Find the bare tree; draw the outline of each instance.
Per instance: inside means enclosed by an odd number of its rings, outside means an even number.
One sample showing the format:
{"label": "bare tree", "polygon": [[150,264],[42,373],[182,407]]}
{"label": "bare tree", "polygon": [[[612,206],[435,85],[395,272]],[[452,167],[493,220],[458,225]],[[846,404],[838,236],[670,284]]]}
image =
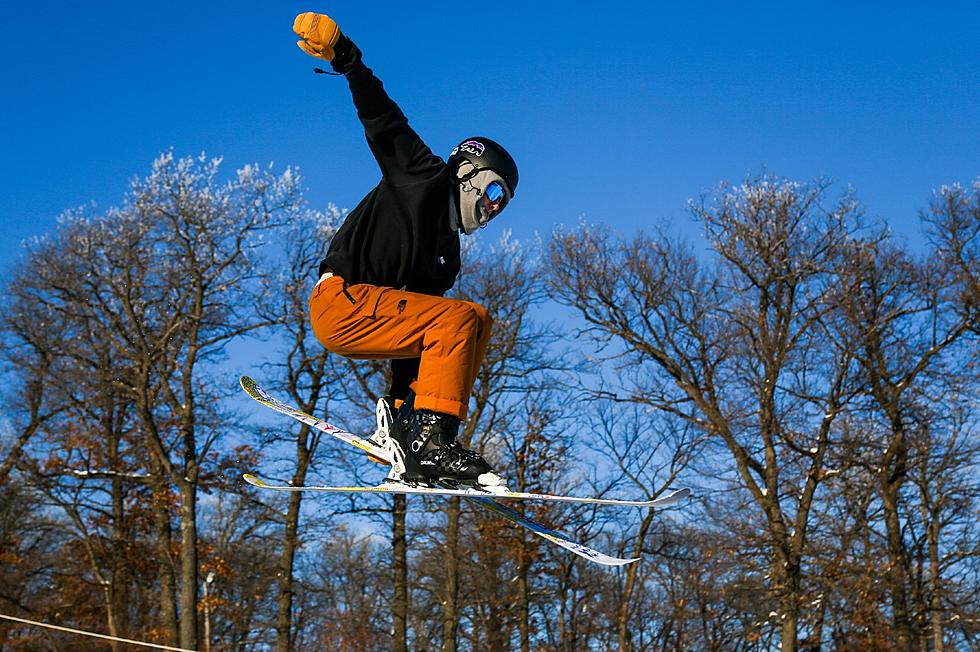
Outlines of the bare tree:
{"label": "bare tree", "polygon": [[[485,306],[494,322],[486,357],[474,387],[470,415],[461,433],[462,444],[484,451],[495,466],[521,490],[541,489],[554,478],[564,449],[557,427],[559,412],[557,372],[564,366],[551,348],[559,336],[555,328],[534,319],[534,311],[546,298],[540,253],[532,246],[519,243],[506,234],[489,246],[468,240],[464,252],[464,267],[453,296]],[[522,531],[503,541],[513,540],[518,561],[515,570],[516,596],[498,576],[501,560],[482,559],[478,567],[465,567],[462,561],[472,554],[479,558],[501,552],[490,539],[507,531],[496,522],[477,542],[460,531],[476,524],[465,522],[459,500],[450,500],[446,508],[441,572],[442,650],[457,650],[459,624],[461,620],[460,586],[462,582],[474,589],[468,596],[486,608],[483,616],[492,619],[484,625],[491,649],[499,649],[509,637],[501,620],[513,617],[524,650],[530,647],[530,571],[533,545]],[[502,583],[508,595],[499,602],[516,604],[518,613],[505,616],[492,604]]]}
{"label": "bare tree", "polygon": [[[277,324],[276,333],[286,344],[285,362],[274,365],[282,371],[284,389],[298,407],[309,413],[316,413],[318,404],[331,391],[328,386],[339,379],[327,377],[329,355],[312,334],[308,312],[308,295],[313,283],[312,275],[323,254],[324,244],[337,229],[340,212],[332,207],[326,212],[306,211],[291,217],[280,233],[284,251],[281,271],[268,277],[267,304],[258,307],[266,322]],[[302,539],[299,534],[300,516],[303,493],[289,493],[285,514],[281,555],[279,561],[276,633],[276,649],[280,652],[293,650],[293,619],[294,571],[297,552]],[[294,457],[290,481],[292,485],[303,486],[323,435],[306,424],[300,424],[295,434],[290,433]]]}
{"label": "bare tree", "polygon": [[915,433],[912,443],[916,451],[909,473],[909,480],[916,486],[923,545],[917,546],[920,568],[915,571],[921,591],[919,598],[923,629],[927,628],[932,650],[939,652],[945,649],[946,640],[956,640],[948,635],[951,625],[963,619],[971,619],[967,605],[977,604],[978,593],[969,580],[972,571],[970,559],[977,556],[975,542],[980,540],[980,533],[975,516],[980,494],[974,475],[976,466],[980,461],[980,441],[976,433],[977,411],[965,394],[954,389],[929,398],[944,407],[943,414],[933,413],[927,423]]}
{"label": "bare tree", "polygon": [[[389,365],[330,356],[309,332],[308,302],[315,267],[341,213],[311,211],[301,202],[297,176],[247,167],[228,183],[218,182],[219,162],[163,155],[134,186],[124,205],[93,217],[67,213],[56,231],[29,244],[25,258],[8,276],[0,321],[6,410],[0,432],[0,612],[173,645],[234,649],[655,650],[980,649],[980,575],[976,425],[980,184],[941,187],[923,215],[930,242],[920,257],[883,232],[864,228],[852,197],[829,200],[827,184],[804,185],[766,177],[706,197],[692,206],[711,247],[702,253],[661,233],[624,238],[587,226],[556,233],[543,259],[534,245],[469,239],[455,296],[485,305],[496,323],[461,438],[485,454],[518,490],[652,496],[695,475],[698,497],[677,514],[522,502],[519,509],[583,542],[643,561],[614,571],[590,564],[464,501],[420,498],[318,497],[316,509],[300,495],[259,492],[239,482],[240,470],[257,469],[296,484],[378,479],[385,470],[303,426],[259,410],[272,427],[244,427],[223,398],[239,392],[222,363],[230,341],[261,335],[270,352],[263,382],[298,406],[357,432],[368,433]],[[77,639],[0,622],[0,648],[76,649]],[[203,601],[198,594],[202,577],[213,577]]]}
{"label": "bare tree", "polygon": [[[179,641],[183,647],[196,647],[198,618],[197,493],[204,463],[210,458],[222,426],[215,409],[219,393],[206,373],[206,364],[220,357],[228,341],[260,326],[252,309],[253,264],[261,233],[275,224],[279,212],[295,203],[298,193],[294,177],[289,171],[278,177],[250,166],[240,170],[235,181],[222,185],[217,180],[221,160],[181,159],[165,154],[156,160],[148,177],[134,181],[127,205],[93,220],[69,217],[54,243],[40,244],[32,262],[34,292],[39,302],[74,320],[78,348],[88,347],[105,353],[98,363],[130,406],[125,409],[136,417],[139,445],[150,454],[143,480],[153,487],[160,566],[162,617],[173,641],[173,625],[179,621]],[[171,560],[171,518],[165,498],[171,487],[177,489],[180,553]],[[173,568],[179,568],[179,612],[171,608]],[[108,403],[91,409],[102,409],[106,424],[113,421]]]}
{"label": "bare tree", "polygon": [[968,189],[958,184],[942,187],[934,193],[929,208],[922,216],[934,248],[934,262],[944,280],[941,287],[953,295],[944,297],[945,301],[958,305],[958,310],[975,336],[980,328],[980,179],[976,179]]}
{"label": "bare tree", "polygon": [[918,649],[921,631],[909,597],[913,571],[903,531],[902,519],[903,487],[907,481],[914,448],[911,440],[916,429],[927,428],[927,415],[918,407],[931,375],[956,372],[962,364],[950,350],[970,332],[973,309],[964,306],[963,285],[970,282],[950,270],[947,262],[919,265],[886,241],[856,242],[846,255],[846,262],[841,268],[840,285],[847,290],[842,294],[841,305],[851,332],[840,337],[853,340],[861,353],[857,357],[870,404],[870,419],[881,418],[872,435],[880,445],[873,447],[873,467],[883,514],[889,564],[885,577],[889,588],[895,636],[900,650]]}
{"label": "bare tree", "polygon": [[[68,538],[61,521],[38,509],[39,498],[30,487],[18,482],[0,486],[0,613],[33,619],[50,617],[62,606],[62,600],[58,593],[57,578],[60,572],[60,559]],[[0,623],[0,649],[25,649],[32,642],[31,631],[16,623],[5,621]]]}
{"label": "bare tree", "polygon": [[[703,446],[703,439],[699,431],[683,420],[668,418],[650,420],[650,408],[633,403],[624,405],[608,401],[599,401],[591,405],[587,418],[590,422],[591,447],[608,465],[592,483],[599,496],[622,485],[651,499],[661,494],[673,484]],[[633,633],[636,625],[643,623],[636,616],[643,565],[658,553],[656,544],[651,544],[650,535],[663,532],[655,525],[663,519],[663,512],[648,509],[638,520],[629,519],[630,531],[624,533],[630,549],[622,551],[626,557],[642,559],[640,563],[628,565],[623,572],[624,580],[620,586],[610,587],[618,597],[615,602],[618,608],[614,618],[617,636],[616,645],[621,651],[636,649]]]}
{"label": "bare tree", "polygon": [[[112,488],[112,554],[87,555],[93,572],[102,577],[110,633],[120,634],[117,614],[124,603],[125,583],[115,581],[121,567],[117,564],[125,529],[122,502],[122,484],[124,469],[124,431],[133,429],[133,408],[125,399],[126,390],[119,381],[127,369],[125,344],[113,336],[112,325],[119,317],[109,289],[101,282],[108,272],[134,279],[133,269],[128,276],[112,265],[130,254],[131,226],[114,213],[111,217],[90,220],[71,214],[66,215],[57,234],[37,241],[11,285],[19,301],[39,308],[53,318],[39,322],[41,327],[54,327],[60,341],[46,350],[55,360],[46,383],[49,395],[55,390],[61,413],[59,420],[44,424],[47,441],[61,441],[63,445],[52,448],[49,460],[39,468],[35,460],[27,464],[50,498],[65,509],[89,546],[100,547],[101,532],[87,527],[77,512],[90,492],[82,485],[108,483]],[[172,576],[167,564],[161,564],[161,613],[174,641],[177,632]],[[159,550],[168,552],[170,544],[168,516],[158,516]],[[130,479],[151,483],[159,481],[150,474],[127,473]],[[97,488],[94,502],[88,501],[85,509],[102,510]],[[108,557],[112,558],[104,573],[100,566]],[[112,253],[100,259],[100,251]]]}
{"label": "bare tree", "polygon": [[390,649],[392,640],[384,625],[388,620],[385,613],[391,598],[386,592],[379,589],[387,584],[388,569],[377,561],[385,556],[384,545],[373,537],[358,537],[345,528],[338,528],[331,539],[322,543],[316,551],[313,572],[315,595],[316,624],[307,643],[302,649],[347,650],[354,652]]}
{"label": "bare tree", "polygon": [[581,227],[577,232],[556,234],[551,249],[554,288],[560,301],[577,309],[596,341],[622,360],[626,398],[676,415],[707,436],[723,441],[735,464],[738,484],[748,491],[762,520],[770,556],[770,587],[783,650],[796,650],[804,592],[804,556],[814,497],[822,478],[833,424],[848,400],[851,353],[830,347],[824,324],[836,298],[831,273],[841,248],[857,225],[857,207],[847,195],[831,206],[825,206],[826,183],[810,186],[765,177],[705,199],[692,210],[703,223],[716,257],[712,265],[703,265],[692,252],[666,240],[640,236],[619,244],[605,231]]}
{"label": "bare tree", "polygon": [[[202,463],[208,456],[222,429],[212,407],[218,396],[200,376],[207,362],[221,355],[229,341],[264,325],[252,310],[255,255],[262,242],[261,235],[298,201],[297,177],[288,170],[278,177],[250,165],[238,171],[237,180],[222,187],[216,180],[221,160],[174,159],[168,154],[155,161],[152,175],[132,185],[132,218],[147,235],[145,257],[154,264],[150,296],[133,296],[133,287],[119,288],[120,302],[127,317],[120,330],[131,336],[141,354],[134,385],[144,435],[167,478],[179,490],[181,646],[196,647],[197,639],[198,560],[196,504]],[[165,381],[153,388],[151,378],[157,375]],[[150,300],[166,297],[166,304],[153,305]],[[156,322],[157,329],[149,330],[143,326]],[[157,311],[165,306],[170,309],[162,315]]]}
{"label": "bare tree", "polygon": [[207,617],[211,641],[201,643],[200,649],[222,650],[265,649],[271,646],[276,626],[276,592],[262,589],[278,582],[278,515],[249,496],[234,492],[234,486],[222,487],[201,511],[202,525],[200,533],[201,567],[208,589],[201,603],[202,617]]}
{"label": "bare tree", "polygon": [[62,315],[48,306],[35,300],[27,279],[34,273],[28,265],[22,265],[13,271],[11,280],[7,286],[0,324],[4,344],[2,355],[6,371],[16,380],[5,399],[8,404],[20,407],[10,412],[16,416],[12,426],[18,433],[9,443],[5,442],[0,459],[0,486],[5,485],[23,449],[45,424],[66,408],[57,389],[56,377],[65,370],[58,367],[62,359],[60,353],[66,332],[71,332]]}

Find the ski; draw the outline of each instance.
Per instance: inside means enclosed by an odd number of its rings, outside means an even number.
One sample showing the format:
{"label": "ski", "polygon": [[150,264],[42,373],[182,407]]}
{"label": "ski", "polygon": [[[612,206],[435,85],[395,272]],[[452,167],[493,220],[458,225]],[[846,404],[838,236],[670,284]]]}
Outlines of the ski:
{"label": "ski", "polygon": [[564,535],[524,516],[512,508],[488,498],[469,497],[468,500],[481,506],[557,545],[589,561],[606,566],[621,566],[636,562],[640,558],[620,558],[608,555],[570,539]]}
{"label": "ski", "polygon": [[569,539],[562,534],[524,516],[510,507],[498,503],[492,498],[501,496],[477,490],[445,490],[435,487],[400,485],[393,483],[372,487],[354,486],[350,487],[290,486],[269,484],[252,474],[243,474],[243,478],[250,484],[258,488],[281,491],[314,491],[344,493],[394,493],[451,496],[460,496],[477,504],[518,525],[525,527],[541,537],[593,562],[609,566],[619,566],[634,562],[639,559],[627,559],[611,556]]}
{"label": "ski", "polygon": [[389,464],[387,453],[380,447],[366,439],[343,430],[296,408],[280,401],[269,394],[248,376],[240,376],[240,385],[247,394],[256,401],[276,411],[291,417],[355,447],[367,453],[372,457]]}
{"label": "ski", "polygon": [[[496,501],[500,497],[489,491],[477,494],[456,494],[492,512],[585,559],[602,565],[619,566],[635,562],[638,558],[629,559],[610,556],[579,543],[521,514],[512,508]],[[393,462],[387,450],[366,439],[353,434],[306,413],[273,397],[248,376],[241,376],[240,383],[244,391],[256,401],[280,413],[291,417],[355,447],[368,454],[369,458],[389,465]],[[380,492],[379,487],[322,487],[318,488],[269,485],[253,475],[247,473],[244,480],[258,487],[283,491],[339,491]],[[689,495],[689,490],[681,489],[657,500],[664,501],[655,506],[665,507],[681,501]],[[610,499],[577,499],[581,502],[607,501]],[[417,489],[430,489],[436,492],[446,491],[435,487]],[[398,493],[429,493],[426,491],[406,491]],[[575,497],[563,497],[574,501]]]}
{"label": "ski", "polygon": [[497,490],[492,488],[466,487],[455,488],[386,482],[376,486],[324,486],[308,485],[298,486],[271,484],[252,474],[244,474],[243,478],[251,485],[264,489],[289,492],[365,493],[389,493],[490,498],[494,500],[523,500],[540,501],[662,508],[676,505],[690,495],[689,489],[679,489],[657,499],[642,501],[607,499]]}

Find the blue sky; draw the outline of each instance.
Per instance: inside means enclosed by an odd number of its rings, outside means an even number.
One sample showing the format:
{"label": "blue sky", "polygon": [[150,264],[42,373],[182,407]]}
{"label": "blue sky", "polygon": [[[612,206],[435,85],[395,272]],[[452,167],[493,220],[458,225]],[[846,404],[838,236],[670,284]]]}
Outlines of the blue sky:
{"label": "blue sky", "polygon": [[628,232],[666,219],[681,233],[697,236],[685,209],[686,201],[725,180],[738,181],[762,170],[806,181],[824,175],[854,187],[870,215],[881,217],[910,239],[917,233],[916,216],[939,183],[973,180],[980,171],[980,4],[963,3],[621,3],[277,2],[173,2],[7,3],[0,33],[0,77],[5,99],[0,105],[0,216],[6,245],[0,252],[0,270],[7,269],[19,252],[13,244],[53,228],[62,210],[94,202],[99,210],[121,202],[130,177],[145,174],[158,152],[223,155],[229,169],[253,162],[300,166],[312,205],[353,206],[378,178],[342,79],[311,74],[316,62],[295,48],[291,25],[295,13],[312,9],[334,15],[433,150],[445,154],[463,136],[491,135],[513,152],[523,176],[517,197],[502,218],[520,239],[584,217]]}

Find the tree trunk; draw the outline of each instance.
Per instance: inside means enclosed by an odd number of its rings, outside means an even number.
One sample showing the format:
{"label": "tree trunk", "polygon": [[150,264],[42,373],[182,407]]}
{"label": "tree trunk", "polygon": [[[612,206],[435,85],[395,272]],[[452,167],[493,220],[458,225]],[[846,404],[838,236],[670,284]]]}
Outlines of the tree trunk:
{"label": "tree trunk", "polygon": [[[128,636],[128,589],[129,585],[125,568],[126,560],[126,552],[129,543],[125,523],[123,480],[116,476],[111,479],[112,523],[112,542],[107,603],[109,632],[111,636],[124,637]],[[114,438],[110,452],[110,469],[118,470],[118,438]],[[118,649],[117,644],[113,642],[114,652]]]}
{"label": "tree trunk", "polygon": [[451,498],[447,510],[446,542],[445,549],[445,578],[443,602],[443,631],[442,652],[455,652],[457,648],[458,616],[459,569],[458,548],[458,540],[460,513],[460,498]]}
{"label": "tree trunk", "polygon": [[[632,601],[635,590],[639,567],[643,561],[628,565],[626,572],[626,581],[623,593],[623,597],[617,613],[617,636],[619,649],[626,652],[632,649],[631,631],[629,625]],[[641,557],[642,549],[647,533],[653,522],[655,515],[654,510],[649,510],[642,522],[633,551],[633,557]]]}
{"label": "tree trunk", "polygon": [[567,632],[566,631],[565,604],[567,599],[565,596],[560,596],[560,600],[558,616],[558,648],[564,652],[567,648],[565,641]]}
{"label": "tree trunk", "polygon": [[905,444],[904,431],[900,424],[893,423],[893,441],[878,474],[883,513],[886,532],[886,544],[889,564],[884,578],[890,594],[891,600],[893,624],[893,634],[897,648],[902,652],[912,652],[915,648],[912,623],[909,607],[906,582],[908,566],[901,528],[901,518],[899,512],[899,493],[906,477],[906,466],[907,450]]}
{"label": "tree trunk", "polygon": [[[279,586],[278,607],[276,627],[277,635],[276,648],[277,652],[289,652],[292,648],[292,635],[293,573],[295,554],[298,547],[298,525],[302,496],[300,492],[290,493],[287,511],[282,555],[279,562]],[[294,478],[294,483],[304,484],[305,471],[301,474],[297,472]]]}
{"label": "tree trunk", "polygon": [[291,652],[291,623],[293,592],[293,567],[297,542],[297,523],[298,515],[301,504],[301,492],[289,494],[282,553],[278,565],[278,590],[276,632],[276,652]]}
{"label": "tree trunk", "polygon": [[[907,597],[905,551],[901,531],[900,517],[898,513],[898,484],[885,479],[882,488],[882,500],[886,531],[886,538],[889,563],[885,577],[891,598],[893,625],[893,632],[898,650],[904,652],[914,650],[911,621]],[[882,472],[887,475],[887,469]]]}
{"label": "tree trunk", "polygon": [[796,617],[786,617],[782,622],[780,628],[780,652],[794,652],[797,647],[798,626]]}
{"label": "tree trunk", "polygon": [[806,645],[800,647],[801,652],[819,652],[822,648],[823,634],[825,627],[827,613],[826,600],[822,600],[819,607],[819,610],[816,615],[811,635],[808,637]]}
{"label": "tree trunk", "polygon": [[930,583],[931,587],[930,610],[930,623],[933,641],[933,652],[943,652],[944,648],[943,638],[942,607],[941,601],[942,589],[940,573],[939,534],[939,515],[933,515],[928,528],[928,542],[930,566]]}
{"label": "tree trunk", "polygon": [[[928,615],[929,636],[923,630],[920,643],[924,649],[928,649],[929,639],[931,638],[933,652],[944,652],[942,616],[942,580],[940,569],[939,539],[942,528],[941,508],[931,495],[931,479],[935,472],[930,466],[930,454],[920,454],[918,463],[920,476],[919,495],[919,510],[925,530],[928,562],[928,580],[925,590],[929,600],[923,599],[922,612]],[[923,629],[927,626],[923,622]],[[928,445],[925,450],[929,450]]]}
{"label": "tree trunk", "polygon": [[[153,503],[154,526],[156,534],[156,547],[158,567],[158,579],[160,586],[160,602],[161,628],[165,635],[164,644],[174,646],[178,644],[179,629],[176,605],[176,585],[174,573],[174,561],[170,550],[172,535],[169,514],[165,498],[167,493],[166,486],[159,481],[154,488],[155,497]],[[158,463],[154,463],[154,474],[159,478],[163,473]]]}
{"label": "tree trunk", "polygon": [[181,505],[180,509],[181,529],[181,568],[180,605],[181,609],[180,630],[180,646],[189,649],[197,649],[197,640],[198,566],[196,518],[196,483],[186,481],[180,483]]}
{"label": "tree trunk", "polygon": [[521,530],[520,539],[518,574],[519,628],[521,652],[530,652],[530,590],[528,577],[530,566],[530,553],[526,533]]}
{"label": "tree trunk", "polygon": [[[116,617],[115,603],[116,603],[114,587],[111,574],[109,580],[103,586],[103,591],[105,602],[108,632],[109,636],[116,637],[121,636]],[[111,641],[109,644],[113,652],[119,652],[121,644],[117,641]]]}
{"label": "tree trunk", "polygon": [[[796,652],[798,645],[798,627],[799,613],[798,590],[790,590],[780,602],[779,616],[780,620],[780,652]],[[798,584],[798,579],[795,583],[791,580],[791,584]]]}
{"label": "tree trunk", "polygon": [[393,591],[392,610],[393,632],[392,651],[397,652],[407,652],[408,580],[406,526],[406,496],[397,494],[393,499],[392,527],[393,579]]}
{"label": "tree trunk", "polygon": [[801,591],[801,571],[800,558],[776,542],[781,538],[785,540],[786,534],[785,529],[778,525],[771,527],[775,540],[771,544],[775,552],[772,558],[771,574],[776,596],[776,603],[778,610],[781,652],[795,652],[798,648],[798,624],[800,613]]}
{"label": "tree trunk", "polygon": [[[117,474],[110,479],[110,491],[112,522],[109,577],[106,597],[108,628],[110,636],[123,637],[128,633],[128,624],[125,617],[128,612],[128,584],[124,568],[127,556],[128,540],[125,523],[125,510],[123,481]],[[103,407],[103,427],[107,435],[108,467],[111,472],[121,471],[119,458],[120,436],[115,421],[116,412],[111,387],[111,380],[106,373],[110,367],[110,360],[103,359],[100,370],[100,382],[105,392],[105,401]],[[112,641],[113,652],[117,652],[120,648],[118,642]]]}
{"label": "tree trunk", "polygon": [[485,638],[485,649],[489,652],[505,652],[509,638],[509,633],[507,624],[502,616],[502,609],[496,601],[491,601],[488,605],[488,613],[487,628]]}
{"label": "tree trunk", "polygon": [[[299,546],[298,533],[298,526],[302,501],[302,492],[290,493],[286,518],[282,553],[279,563],[279,590],[276,627],[277,635],[276,652],[290,652],[292,648],[292,632],[293,586],[293,571],[296,552]],[[307,448],[309,441],[309,427],[304,425],[297,440],[297,467],[292,480],[294,486],[304,486],[312,452]]]}

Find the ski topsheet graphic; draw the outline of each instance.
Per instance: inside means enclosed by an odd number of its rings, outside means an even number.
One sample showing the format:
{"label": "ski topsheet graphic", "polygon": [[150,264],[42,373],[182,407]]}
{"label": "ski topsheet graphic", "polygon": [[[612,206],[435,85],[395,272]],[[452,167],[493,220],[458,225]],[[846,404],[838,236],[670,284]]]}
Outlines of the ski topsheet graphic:
{"label": "ski topsheet graphic", "polygon": [[[262,489],[293,492],[300,491],[339,493],[394,493],[439,496],[460,496],[491,511],[584,558],[603,565],[616,566],[632,563],[638,559],[626,559],[610,556],[571,540],[559,533],[522,515],[511,507],[497,501],[503,500],[533,500],[610,505],[657,507],[662,508],[678,504],[690,494],[688,489],[680,489],[654,500],[635,501],[553,495],[471,488],[448,488],[411,485],[394,482],[387,482],[377,486],[332,487],[328,486],[295,486],[270,484],[251,474],[244,474],[244,479],[251,484]],[[368,440],[341,429],[274,398],[249,377],[241,376],[240,383],[245,392],[259,403],[317,429],[363,451],[376,460],[392,464],[388,451]]]}
{"label": "ski topsheet graphic", "polygon": [[388,462],[386,451],[366,439],[345,431],[326,422],[280,401],[269,394],[248,376],[240,376],[240,383],[244,391],[252,398],[262,404],[276,411],[289,416],[360,449],[374,457]]}

